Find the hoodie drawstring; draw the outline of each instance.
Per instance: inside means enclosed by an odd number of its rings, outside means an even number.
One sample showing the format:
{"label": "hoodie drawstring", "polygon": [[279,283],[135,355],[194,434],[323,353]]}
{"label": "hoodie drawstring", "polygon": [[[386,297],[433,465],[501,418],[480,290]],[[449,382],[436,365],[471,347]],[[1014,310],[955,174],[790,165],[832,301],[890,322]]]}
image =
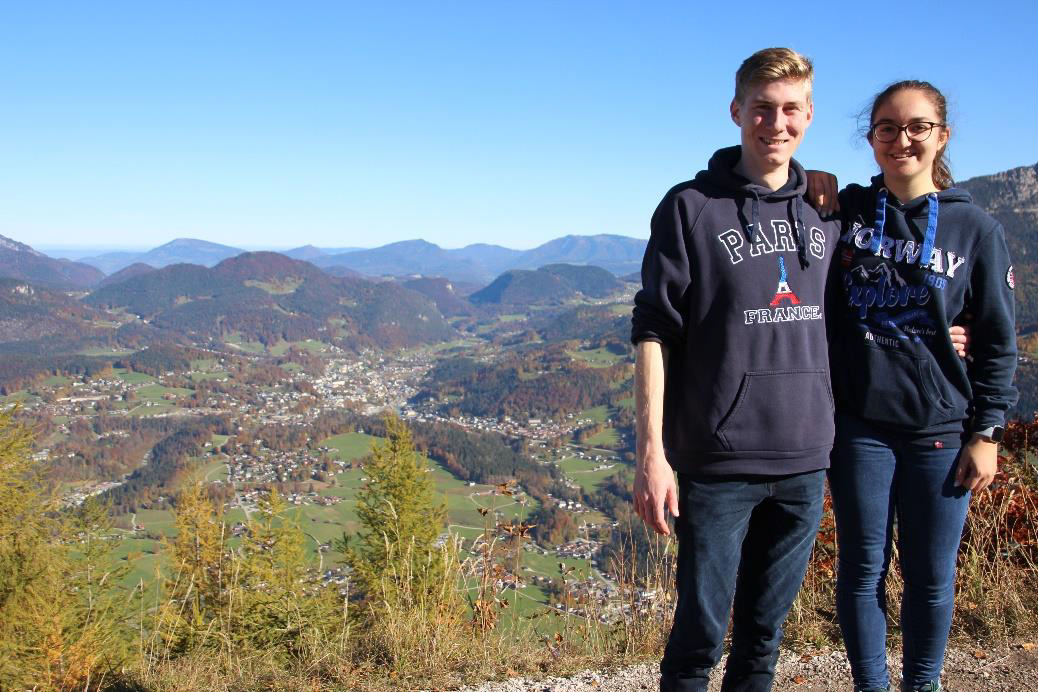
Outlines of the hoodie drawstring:
{"label": "hoodie drawstring", "polygon": [[919,257],[919,262],[920,266],[930,266],[935,245],[938,215],[938,200],[936,192],[927,194],[928,204],[928,220],[922,248]]}
{"label": "hoodie drawstring", "polygon": [[802,270],[805,270],[811,265],[807,257],[805,236],[806,232],[806,225],[802,222],[803,206],[803,197],[798,194],[795,198],[795,213],[794,224],[796,232],[796,238],[798,259]]}
{"label": "hoodie drawstring", "polygon": [[750,225],[745,230],[748,242],[753,243],[755,234],[759,229],[759,197],[757,191],[751,190],[752,197]]}
{"label": "hoodie drawstring", "polygon": [[[799,196],[795,196],[795,206],[791,214],[793,223],[797,254],[801,269],[806,270],[810,265],[806,250],[806,227],[802,220],[803,212],[803,199]],[[746,227],[745,232],[748,242],[755,243],[755,234],[760,231],[759,206],[760,199],[757,190],[749,190],[751,205],[751,213],[750,224]]]}
{"label": "hoodie drawstring", "polygon": [[[928,205],[928,219],[921,250],[917,258],[920,267],[926,267],[930,265],[935,244],[938,216],[938,198],[936,193],[929,193],[927,197]],[[870,248],[873,254],[880,255],[884,233],[886,210],[886,203],[888,195],[888,189],[884,187],[878,191],[875,215],[874,232]]]}
{"label": "hoodie drawstring", "polygon": [[879,255],[884,234],[886,207],[888,192],[887,188],[883,187],[878,191],[876,201],[874,231],[870,248],[873,254]]}

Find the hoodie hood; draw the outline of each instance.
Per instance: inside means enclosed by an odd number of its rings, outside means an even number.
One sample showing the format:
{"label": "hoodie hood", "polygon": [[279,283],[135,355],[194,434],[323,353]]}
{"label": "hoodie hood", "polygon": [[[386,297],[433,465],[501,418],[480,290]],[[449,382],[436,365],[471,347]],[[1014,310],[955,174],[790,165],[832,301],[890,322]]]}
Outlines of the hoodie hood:
{"label": "hoodie hood", "polygon": [[[914,217],[924,215],[927,211],[927,201],[929,193],[904,202],[899,202],[893,195],[888,195],[888,203],[893,207],[900,209],[905,216]],[[942,204],[955,202],[972,203],[972,198],[969,192],[964,189],[954,187],[929,194],[935,194],[938,202]],[[871,187],[877,191],[886,187],[882,173],[871,178]]]}
{"label": "hoodie hood", "polygon": [[710,159],[706,170],[700,171],[695,178],[697,182],[710,185],[720,191],[734,192],[749,195],[756,194],[759,199],[770,200],[790,199],[807,193],[807,177],[804,169],[794,158],[789,165],[789,177],[786,183],[777,190],[772,190],[752,182],[735,172],[735,168],[741,158],[741,145],[718,149]]}
{"label": "hoodie hood", "polygon": [[810,265],[806,250],[806,228],[803,222],[803,199],[807,189],[807,178],[805,170],[796,160],[791,159],[789,165],[789,176],[785,184],[777,190],[772,190],[749,180],[734,171],[741,158],[741,145],[718,149],[709,161],[707,169],[698,173],[694,181],[706,187],[714,188],[720,195],[741,197],[741,213],[747,241],[754,242],[756,233],[760,230],[759,205],[761,200],[770,202],[789,200],[789,217],[793,227],[796,240],[798,261],[802,269],[807,269]]}
{"label": "hoodie hood", "polygon": [[924,208],[927,220],[922,247],[918,260],[921,266],[927,265],[936,242],[939,209],[940,203],[972,203],[972,198],[966,190],[951,188],[925,194],[903,203],[891,196],[885,186],[882,174],[873,177],[871,182],[876,201],[875,216],[875,231],[871,245],[872,253],[881,254],[888,206],[899,212],[906,217],[913,218],[922,216]]}

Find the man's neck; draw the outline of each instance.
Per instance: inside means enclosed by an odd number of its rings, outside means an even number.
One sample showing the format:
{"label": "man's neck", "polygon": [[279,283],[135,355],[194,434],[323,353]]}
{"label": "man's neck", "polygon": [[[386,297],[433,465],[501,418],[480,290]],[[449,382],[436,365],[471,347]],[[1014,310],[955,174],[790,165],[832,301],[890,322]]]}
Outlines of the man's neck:
{"label": "man's neck", "polygon": [[734,171],[752,182],[773,191],[779,189],[786,184],[789,178],[789,164],[787,163],[774,169],[760,170],[743,156],[735,166]]}

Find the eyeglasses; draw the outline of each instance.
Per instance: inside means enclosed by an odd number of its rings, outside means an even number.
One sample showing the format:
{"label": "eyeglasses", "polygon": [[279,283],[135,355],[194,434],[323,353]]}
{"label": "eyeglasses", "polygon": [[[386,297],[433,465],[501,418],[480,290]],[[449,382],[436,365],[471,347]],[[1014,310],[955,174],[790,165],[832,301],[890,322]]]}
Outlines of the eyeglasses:
{"label": "eyeglasses", "polygon": [[883,122],[872,125],[869,131],[870,137],[882,143],[889,143],[895,141],[899,136],[903,131],[910,140],[918,142],[927,140],[934,127],[943,127],[947,124],[927,121],[915,121],[903,126],[899,126],[888,122]]}

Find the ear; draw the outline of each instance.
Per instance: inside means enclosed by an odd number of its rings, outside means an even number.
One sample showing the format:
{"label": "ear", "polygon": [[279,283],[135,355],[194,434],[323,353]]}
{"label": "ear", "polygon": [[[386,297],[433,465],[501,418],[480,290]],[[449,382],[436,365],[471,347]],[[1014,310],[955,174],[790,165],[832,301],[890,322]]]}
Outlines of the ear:
{"label": "ear", "polygon": [[809,124],[812,122],[814,109],[813,99],[809,98],[807,102],[806,110],[805,114],[807,123]]}
{"label": "ear", "polygon": [[951,127],[946,125],[940,128],[940,132],[938,138],[938,145],[939,149],[943,149],[947,144],[950,138],[951,134]]}
{"label": "ear", "polygon": [[730,105],[730,115],[732,120],[737,126],[741,127],[740,104],[734,97]]}

